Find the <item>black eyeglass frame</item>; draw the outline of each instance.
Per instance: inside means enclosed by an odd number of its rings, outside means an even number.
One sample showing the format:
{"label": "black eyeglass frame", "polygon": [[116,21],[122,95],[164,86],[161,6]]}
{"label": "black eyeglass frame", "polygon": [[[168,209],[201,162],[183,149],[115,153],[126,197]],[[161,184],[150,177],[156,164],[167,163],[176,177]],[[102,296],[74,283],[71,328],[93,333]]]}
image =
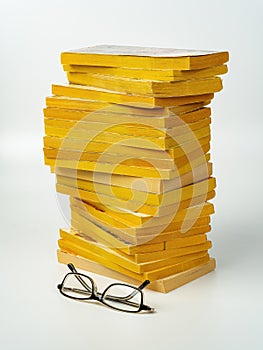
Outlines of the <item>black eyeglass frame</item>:
{"label": "black eyeglass frame", "polygon": [[[77,271],[72,263],[67,265],[72,272],[67,273],[60,284],[57,286],[59,290],[62,295],[71,299],[81,301],[95,300],[100,302],[105,305],[113,309],[124,312],[133,313],[137,313],[142,311],[151,312],[155,312],[155,309],[143,303],[144,297],[142,289],[146,287],[150,282],[149,280],[145,280],[138,288],[132,285],[123,283],[114,283],[107,286],[105,290],[101,293],[97,291],[97,287],[95,283],[92,278],[88,276]],[[116,297],[108,295],[107,299],[128,305],[138,308],[134,310],[126,310],[113,306],[105,301],[105,296],[108,290],[114,286],[124,286],[132,288],[134,291],[129,295],[126,298]],[[89,296],[85,297],[77,298],[79,297],[69,295],[63,292],[64,284],[69,275],[74,275],[79,281],[89,294]],[[141,299],[140,305],[134,302],[129,301],[130,297],[131,298],[138,293],[140,293]],[[91,282],[92,290],[85,282],[82,277],[86,278]],[[74,292],[82,294],[86,294],[84,290],[78,290],[74,288]]]}

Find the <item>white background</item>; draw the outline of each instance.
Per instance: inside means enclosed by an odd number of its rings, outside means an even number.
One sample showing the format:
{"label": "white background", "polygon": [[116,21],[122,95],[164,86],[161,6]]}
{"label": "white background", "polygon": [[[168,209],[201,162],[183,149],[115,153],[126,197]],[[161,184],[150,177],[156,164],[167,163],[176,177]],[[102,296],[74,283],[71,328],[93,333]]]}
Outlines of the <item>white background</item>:
{"label": "white background", "polygon": [[[0,1],[1,71],[1,217],[0,284],[0,350],[22,349],[123,349],[237,349],[262,348],[262,286],[262,175],[262,72],[262,16],[263,10],[262,1],[203,1],[163,1],[135,1],[57,1]],[[210,238],[215,242],[211,254],[217,258],[218,266],[217,271],[166,295],[146,291],[146,302],[158,309],[155,315],[128,315],[112,311],[99,305],[72,302],[60,296],[55,287],[68,269],[56,262],[58,228],[66,225],[57,205],[53,177],[43,163],[42,147],[44,98],[50,93],[51,83],[64,83],[66,79],[59,62],[60,51],[102,43],[182,48],[226,50],[230,52],[229,73],[224,78],[224,90],[216,96],[213,102],[213,158],[218,185],[213,229]],[[106,278],[96,277],[100,289],[108,282]]]}

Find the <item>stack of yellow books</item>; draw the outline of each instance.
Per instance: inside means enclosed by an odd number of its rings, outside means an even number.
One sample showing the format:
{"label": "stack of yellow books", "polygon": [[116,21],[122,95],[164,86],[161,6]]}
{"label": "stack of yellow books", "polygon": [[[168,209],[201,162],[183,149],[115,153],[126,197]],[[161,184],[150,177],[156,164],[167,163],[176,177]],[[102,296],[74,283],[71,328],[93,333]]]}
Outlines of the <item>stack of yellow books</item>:
{"label": "stack of yellow books", "polygon": [[208,106],[215,94],[222,89],[221,75],[227,72],[228,53],[187,50],[145,48],[101,45],[62,53],[61,60],[69,81],[69,85],[52,85],[52,96],[46,99],[44,148],[45,162],[57,176],[57,191],[70,196],[71,228],[60,230],[58,260],[64,263],[73,262],[78,267],[129,282],[150,280],[152,289],[164,292],[171,290],[208,272],[215,268],[215,260],[210,257],[208,251],[212,246],[206,235],[210,230],[210,216],[215,211],[210,201],[215,195],[215,179],[212,175],[212,165],[210,161],[210,136],[211,110]]}

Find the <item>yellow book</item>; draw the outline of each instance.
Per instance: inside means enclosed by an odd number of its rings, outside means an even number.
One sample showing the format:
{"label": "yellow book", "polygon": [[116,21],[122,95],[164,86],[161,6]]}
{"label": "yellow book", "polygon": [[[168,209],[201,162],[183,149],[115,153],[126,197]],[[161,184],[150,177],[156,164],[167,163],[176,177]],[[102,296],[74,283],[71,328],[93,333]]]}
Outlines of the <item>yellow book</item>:
{"label": "yellow book", "polygon": [[[97,219],[105,225],[125,230],[125,232],[135,235],[140,235],[153,234],[157,226],[159,232],[166,232],[179,230],[185,222],[195,226],[209,225],[210,221],[210,214],[214,212],[213,204],[207,203],[205,205],[193,207],[176,212],[172,217],[170,215],[162,217],[136,216],[128,212],[120,212],[120,210],[113,210],[102,205],[94,206],[75,198],[70,198],[71,208],[82,215],[92,219]],[[136,220],[137,217],[140,224],[133,224],[132,219]],[[140,218],[144,220],[139,221]],[[162,226],[164,227],[162,231]]]}
{"label": "yellow book", "polygon": [[141,264],[136,263],[139,267],[140,265],[140,269],[142,272],[150,272],[150,271],[173,265],[178,263],[185,262],[198,259],[203,257],[207,257],[207,251],[203,251],[201,252],[190,254],[188,254],[184,256],[176,257],[172,257],[167,259],[152,261],[144,263],[139,263]]}
{"label": "yellow book", "polygon": [[[169,225],[169,221],[166,223],[161,224],[156,223],[156,226],[146,227],[139,228],[137,227],[128,226],[115,220],[112,218],[105,215],[101,215],[99,216],[91,210],[88,211],[82,208],[77,207],[72,205],[71,210],[85,218],[100,226],[104,229],[109,231],[114,234],[119,235],[119,230],[131,236],[135,236],[139,239],[144,240],[148,240],[155,239],[157,235],[160,237],[160,242],[166,238],[171,236],[170,232],[179,231],[184,232],[184,227],[188,227],[188,229],[196,229],[202,226],[209,226],[210,222],[210,216],[201,216],[193,220],[187,220],[180,222],[171,222]],[[172,221],[173,217],[169,219]]]}
{"label": "yellow book", "polygon": [[92,252],[88,251],[85,249],[77,245],[72,242],[69,242],[65,240],[59,240],[58,243],[60,249],[66,252],[83,257],[103,265],[114,270],[122,273],[131,277],[136,278],[140,280],[145,280],[145,278],[144,274],[139,274],[135,272],[129,270],[121,266],[114,263],[108,259],[102,256]]}
{"label": "yellow book", "polygon": [[113,67],[104,67],[79,65],[75,65],[65,64],[63,67],[64,71],[73,73],[92,74],[99,74],[109,76],[113,76],[131,78],[150,80],[169,81],[173,81],[194,79],[203,78],[220,75],[227,73],[227,65],[221,65],[213,67],[208,68],[191,70],[185,71],[186,70],[163,69],[144,69]]}
{"label": "yellow book", "polygon": [[109,120],[108,122],[104,122],[94,121],[90,122],[88,118],[83,120],[78,121],[61,119],[55,118],[44,118],[44,125],[57,128],[64,128],[68,130],[72,129],[77,130],[81,129],[81,130],[101,132],[112,133],[116,133],[122,135],[130,135],[135,136],[163,138],[164,137],[172,137],[176,138],[180,135],[188,133],[195,130],[201,129],[210,125],[211,123],[211,119],[212,118],[208,117],[192,123],[186,123],[182,121],[178,118],[177,125],[171,128],[155,128],[150,125],[135,121],[131,123],[126,123],[125,120],[119,123],[113,122]]}
{"label": "yellow book", "polygon": [[201,217],[209,217],[209,215],[214,214],[214,207],[212,203],[206,203],[177,211],[171,222],[171,218],[170,215],[165,216],[161,217],[154,217],[147,215],[141,215],[124,211],[119,208],[113,208],[105,206],[102,204],[92,205],[78,198],[71,197],[70,200],[71,205],[72,205],[88,212],[89,212],[99,218],[103,217],[108,220],[112,219],[116,221],[121,224],[131,227],[136,227],[137,231],[145,233],[144,228],[148,229],[149,228],[170,222],[173,223],[183,222],[185,220],[196,220]]}
{"label": "yellow book", "polygon": [[93,215],[89,212],[83,210],[77,207],[71,206],[72,220],[72,226],[77,229],[87,233],[88,231],[84,229],[86,220],[91,222],[113,235],[117,238],[137,245],[141,245],[150,242],[154,243],[167,241],[178,237],[179,236],[194,235],[209,232],[210,230],[210,219],[208,216],[200,218],[196,220],[186,220],[180,223],[176,222],[172,222],[169,226],[169,221],[167,225],[153,226],[150,229],[146,227],[144,228],[129,227],[120,225],[118,226],[109,224],[104,218]]}
{"label": "yellow book", "polygon": [[[151,244],[145,244],[134,246],[133,253],[129,253],[125,252],[125,249],[112,248],[112,250],[122,256],[131,261],[139,263],[136,260],[148,260],[147,263],[151,262],[156,261],[166,260],[166,258],[161,255],[167,252],[173,253],[167,258],[176,257],[184,257],[190,254],[194,254],[206,251],[206,247],[211,247],[211,242],[207,240],[207,233],[198,233],[190,236],[186,236],[179,238],[180,237],[175,238],[172,242],[176,242],[175,247],[171,249],[166,249],[166,243],[165,245],[165,249],[159,250],[154,250],[146,249],[147,246],[151,247]],[[77,235],[79,235],[85,239],[86,239],[86,235],[78,231]],[[148,253],[150,254],[154,253],[152,260],[148,259]],[[196,252],[191,253],[192,249]],[[157,258],[159,254],[160,258]]]}
{"label": "yellow book", "polygon": [[135,118],[143,118],[147,117],[146,121],[151,117],[159,118],[160,120],[164,119],[167,124],[173,115],[179,115],[192,112],[202,108],[210,103],[213,96],[213,94],[207,94],[205,100],[199,101],[200,97],[192,96],[188,103],[170,107],[139,108],[135,106],[109,104],[111,103],[102,102],[94,100],[89,100],[81,98],[76,98],[61,96],[52,96],[46,98],[46,104],[47,108],[44,109],[44,114],[46,117],[67,115],[74,119],[80,119],[87,117],[92,121],[98,121],[98,118],[102,118],[104,122],[108,118],[117,118],[121,117],[120,121],[123,122],[123,118],[133,118],[129,121],[133,122]]}
{"label": "yellow book", "polygon": [[[50,96],[46,97],[46,107],[60,108],[73,110],[77,111],[77,110],[81,111],[84,110],[86,114],[88,112],[93,112],[98,110],[109,109],[113,111],[114,111],[114,105],[110,103],[104,102],[106,101],[95,100],[83,99],[71,97],[67,97],[62,95],[59,95],[55,96]],[[159,110],[158,113],[160,113]],[[121,112],[121,107],[120,110]]]}
{"label": "yellow book", "polygon": [[[151,244],[164,243],[175,240],[179,237],[193,236],[196,235],[205,234],[211,231],[211,225],[204,225],[202,226],[193,226],[183,233],[181,228],[177,230],[166,232],[162,232],[159,234],[158,232],[151,234],[153,235],[148,234],[144,236],[140,235],[136,236],[130,235],[126,238],[129,239],[129,243],[134,245],[133,249],[130,248],[132,254],[137,253],[144,252],[144,246],[150,246]],[[84,224],[74,220],[72,220],[72,226],[75,228],[84,232],[92,237],[97,241],[96,235],[92,232],[88,233],[87,231],[83,231],[85,228]],[[115,231],[116,237],[120,239],[117,235],[121,232],[120,235],[125,237],[121,231],[117,231],[116,229],[111,229],[111,231]],[[109,229],[106,227],[101,227],[105,230]],[[134,250],[136,246],[136,252]],[[169,250],[168,246],[166,249]],[[102,243],[105,244],[105,241]]]}
{"label": "yellow book", "polygon": [[[189,269],[183,272],[172,275],[152,282],[147,288],[162,293],[166,293],[194,280],[214,270],[216,266],[215,259],[210,258],[208,262]],[[63,264],[73,263],[77,268],[101,275],[106,276],[113,279],[122,281],[131,284],[137,284],[139,280],[125,275],[90,260],[58,249],[57,254],[58,261]]]}
{"label": "yellow book", "polygon": [[183,136],[180,140],[185,139],[185,143],[164,150],[158,149],[148,149],[140,147],[134,147],[131,142],[126,145],[121,143],[115,144],[96,142],[92,141],[88,142],[80,139],[68,138],[49,136],[45,136],[43,140],[45,148],[53,148],[62,150],[66,150],[105,154],[108,150],[120,155],[127,155],[149,159],[156,159],[160,158],[165,159],[177,158],[190,153],[193,151],[206,145],[210,142],[211,136],[210,134],[203,136],[202,132],[196,131],[196,138],[192,135]]}
{"label": "yellow book", "polygon": [[[165,249],[165,243],[164,239],[160,240],[148,239],[143,242],[139,244],[140,240],[135,237],[128,234],[120,230],[118,236],[106,230],[97,224],[88,219],[83,216],[72,210],[71,211],[71,224],[73,229],[80,231],[83,236],[88,237],[97,242],[111,248],[116,248],[120,249],[127,254],[134,254],[138,252],[145,252],[160,251]],[[200,233],[200,230],[197,232]]]}
{"label": "yellow book", "polygon": [[178,177],[170,180],[165,180],[154,178],[136,178],[132,176],[129,176],[114,174],[111,175],[110,180],[108,175],[103,173],[98,173],[94,177],[94,173],[88,171],[71,169],[69,168],[51,167],[51,171],[59,175],[82,180],[92,181],[96,183],[109,184],[121,187],[128,188],[132,188],[143,192],[160,194],[178,188],[186,186],[191,184],[205,179],[211,177],[212,173],[212,163],[205,163],[205,164],[198,166],[194,168],[189,172]]}
{"label": "yellow book", "polygon": [[[131,201],[122,201],[122,210],[129,210],[136,213],[144,214],[154,216],[161,216],[168,215],[174,212],[175,206],[178,210],[203,203],[215,197],[215,190],[211,190],[208,192],[206,192],[198,196],[194,196],[186,200],[178,202],[168,206],[152,206],[139,203]],[[103,204],[112,207],[116,207],[116,198],[101,194],[99,196],[95,193],[91,192],[85,190],[63,185],[57,183],[56,188],[57,192],[79,198],[92,204],[100,204],[103,200]]]}
{"label": "yellow book", "polygon": [[[52,94],[56,95],[61,96],[91,100],[97,100],[108,103],[123,104],[142,108],[165,107],[183,105],[190,103],[197,102],[201,102],[207,100],[211,100],[213,96],[213,90],[209,93],[195,94],[187,96],[183,96],[159,98],[150,96],[133,95],[131,94],[119,93],[115,91],[105,90],[107,89],[93,88],[89,87],[80,85],[71,84],[69,85],[52,85]],[[220,87],[221,90],[221,84]]]}
{"label": "yellow book", "polygon": [[200,138],[206,137],[210,135],[210,125],[201,128],[196,130],[187,130],[190,132],[180,135],[180,134],[175,137],[166,136],[162,137],[136,136],[126,134],[122,134],[107,132],[99,132],[95,130],[90,130],[71,128],[68,129],[64,127],[58,128],[59,127],[49,126],[45,125],[45,132],[47,136],[63,138],[68,139],[75,139],[84,140],[92,145],[95,143],[114,144],[119,143],[126,146],[157,150],[166,150],[170,148],[177,147],[185,143],[196,140]]}
{"label": "yellow book", "polygon": [[183,70],[200,69],[220,65],[228,61],[229,57],[228,52],[203,51],[167,48],[159,48],[143,47],[110,45],[98,45],[96,46],[62,52],[61,57],[61,64],[113,67],[141,68],[146,69],[168,69]]}
{"label": "yellow book", "polygon": [[[82,110],[65,109],[57,107],[46,107],[43,111],[45,118],[62,121],[81,122],[85,122],[92,126],[93,124],[97,123],[102,126],[101,124],[107,124],[112,126],[114,120],[114,125],[123,124],[132,124],[131,126],[135,124],[141,127],[150,127],[163,129],[167,129],[184,126],[184,123],[189,124],[189,128],[194,123],[209,119],[211,112],[211,108],[203,107],[198,104],[194,104],[200,106],[196,109],[182,113],[173,115],[172,111],[170,116],[140,116],[133,114],[127,114],[113,113],[109,108],[104,110],[99,110],[95,112],[89,112]],[[190,121],[185,121],[186,118]],[[189,118],[192,117],[193,121]]]}
{"label": "yellow book", "polygon": [[125,78],[109,76],[105,76],[97,74],[85,74],[68,72],[67,74],[68,80],[70,84],[82,85],[114,91],[129,94],[158,97],[162,98],[178,96],[200,95],[201,94],[219,92],[222,88],[222,80],[218,77],[212,77],[200,79],[185,80],[170,82],[166,82]]}
{"label": "yellow book", "polygon": [[[182,230],[186,227],[191,227],[204,226],[209,225],[210,221],[210,217],[206,215],[206,216],[200,214],[196,217],[191,219],[187,218],[181,221],[176,218],[177,214],[176,212],[173,217],[173,215],[159,218],[152,218],[153,222],[149,221],[151,225],[147,227],[147,221],[145,225],[138,226],[132,225],[128,225],[124,222],[118,221],[116,215],[115,217],[107,214],[103,212],[86,203],[82,205],[78,204],[71,200],[71,210],[112,232],[118,234],[118,230],[123,231],[130,235],[139,237],[140,236],[155,235],[156,233],[161,234],[165,234],[166,232],[170,232]],[[79,199],[76,201],[80,203]]]}
{"label": "yellow book", "polygon": [[100,163],[123,164],[131,166],[150,168],[155,167],[162,169],[171,169],[175,170],[192,161],[200,157],[201,154],[206,154],[210,149],[210,142],[201,147],[186,155],[184,155],[175,159],[156,159],[152,158],[150,159],[140,158],[139,155],[133,158],[129,155],[124,156],[112,153],[98,153],[82,152],[49,148],[43,148],[44,154],[47,158],[62,159],[68,160],[85,161],[90,161]]}
{"label": "yellow book", "polygon": [[[92,255],[92,254],[96,254],[101,256],[108,260],[129,270],[138,273],[142,273],[158,269],[163,267],[172,265],[176,263],[181,262],[192,260],[202,256],[207,253],[203,251],[195,253],[177,257],[172,257],[165,259],[143,263],[136,263],[130,256],[126,256],[115,251],[109,248],[92,241],[86,237],[85,239],[79,234],[71,230],[60,230],[60,234],[61,238],[58,243],[61,248],[65,248],[70,250],[72,245],[73,249],[81,248]],[[197,242],[201,239],[196,238]]]}
{"label": "yellow book", "polygon": [[[173,249],[177,249],[182,248],[189,247],[205,243],[207,242],[207,235],[205,234],[198,234],[200,235],[188,236],[179,238],[179,237],[174,240],[175,241],[170,241],[168,242],[173,242]],[[167,249],[167,244],[166,247]]]}
{"label": "yellow book", "polygon": [[179,256],[183,256],[187,254],[191,254],[189,252],[192,254],[199,252],[205,252],[212,247],[211,241],[206,241],[208,242],[204,243],[190,247],[186,247],[170,250],[164,250],[160,252],[152,252],[141,254],[136,254],[134,255],[135,259],[135,262],[139,263],[143,263],[151,261],[166,259],[173,257]]}
{"label": "yellow book", "polygon": [[[79,161],[69,160],[50,158],[44,157],[45,164],[54,167],[61,167],[82,170],[93,172],[103,173],[108,174],[114,174],[112,173],[123,175],[139,177],[160,178],[165,179],[169,179],[180,176],[180,171],[175,171],[168,169],[164,169],[144,168],[126,165],[120,165],[114,166],[114,164],[108,163],[101,163],[85,161]],[[187,168],[183,167],[180,169],[181,173],[191,171]]]}
{"label": "yellow book", "polygon": [[123,230],[113,228],[109,231],[108,227],[103,227],[99,221],[100,220],[92,220],[74,211],[71,207],[71,223],[72,227],[98,242],[109,247],[120,249],[127,254],[143,253],[163,250],[165,249],[165,242],[184,237],[208,233],[211,229],[211,225],[197,226],[190,227],[188,230],[179,230],[161,233],[157,232],[153,235],[139,236],[130,235]]}
{"label": "yellow book", "polygon": [[[88,234],[88,236],[99,243],[104,244],[105,246],[123,249],[128,252],[130,252],[130,248],[134,247],[136,241],[132,242],[126,240],[129,239],[129,235],[121,233],[121,237],[117,237],[109,232],[104,230],[99,226],[95,224],[91,221],[86,219],[77,213],[71,210],[71,224],[74,229],[82,232]],[[160,242],[154,243],[151,248],[152,250],[156,245],[156,250],[160,250],[164,249],[164,241]]]}
{"label": "yellow book", "polygon": [[121,187],[110,185],[95,183],[90,181],[74,179],[57,175],[57,184],[87,191],[90,196],[90,200],[101,197],[101,200],[108,196],[107,200],[110,201],[115,199],[117,207],[123,208],[121,204],[126,205],[127,201],[134,202],[136,206],[143,204],[153,206],[160,206],[158,205],[166,206],[206,193],[212,191],[216,186],[215,178],[212,177],[206,180],[190,185],[161,194],[148,193]]}
{"label": "yellow book", "polygon": [[[93,172],[103,173],[108,174],[114,174],[112,173],[123,175],[139,177],[159,178],[166,179],[170,179],[176,177],[180,175],[180,171],[175,171],[168,169],[164,169],[144,168],[126,165],[120,164],[116,166],[110,163],[101,163],[86,161],[80,161],[59,159],[49,158],[45,157],[45,164],[54,167],[61,167],[82,170]],[[186,173],[189,169],[182,168],[181,172],[185,171]]]}
{"label": "yellow book", "polygon": [[[178,248],[178,244],[177,240],[169,240],[171,241],[166,241],[165,246],[165,250],[168,251],[175,249],[176,250],[181,249],[181,248],[180,244]],[[209,240],[210,243],[208,243],[210,247],[207,249],[211,248],[212,244],[211,243]],[[183,237],[182,240],[184,239]]]}
{"label": "yellow book", "polygon": [[209,117],[210,117],[211,113],[211,109],[206,107],[202,108],[200,108],[196,110],[189,112],[184,113],[179,115],[180,119],[179,120],[185,123],[193,123]]}
{"label": "yellow book", "polygon": [[69,160],[49,158],[45,157],[45,164],[54,167],[61,167],[82,170],[92,171],[100,173],[114,174],[118,174],[137,177],[143,177],[164,179],[171,179],[176,178],[184,174],[194,170],[194,168],[204,164],[210,160],[210,155],[206,154],[199,157],[184,165],[177,170],[157,168],[151,167],[139,167],[127,165],[124,162],[116,165],[109,163],[100,163],[87,161],[83,161]]}
{"label": "yellow book", "polygon": [[77,249],[78,247],[84,250],[88,253],[92,254],[96,254],[116,264],[126,268],[137,273],[142,273],[140,266],[134,262],[122,256],[105,246],[97,244],[88,238],[84,239],[78,234],[73,235],[73,234],[64,230],[60,230],[60,234],[61,238],[58,242],[60,248]]}

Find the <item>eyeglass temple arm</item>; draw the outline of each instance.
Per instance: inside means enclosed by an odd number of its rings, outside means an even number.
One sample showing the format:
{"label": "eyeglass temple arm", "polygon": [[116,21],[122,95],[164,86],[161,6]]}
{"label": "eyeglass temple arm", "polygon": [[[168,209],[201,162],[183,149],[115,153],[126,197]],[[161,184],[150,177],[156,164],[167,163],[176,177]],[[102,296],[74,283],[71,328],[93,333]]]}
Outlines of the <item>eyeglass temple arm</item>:
{"label": "eyeglass temple arm", "polygon": [[68,267],[72,272],[77,273],[78,273],[78,272],[72,263],[67,264]]}
{"label": "eyeglass temple arm", "polygon": [[[85,289],[86,288],[90,293],[91,291],[91,289],[79,275],[75,275],[75,276]],[[78,272],[72,263],[70,263],[67,265],[72,272],[78,274]]]}
{"label": "eyeglass temple arm", "polygon": [[[139,287],[136,287],[141,290],[145,288],[146,286],[150,284],[150,281],[149,280],[145,280]],[[137,290],[134,290],[131,294],[126,297],[127,299],[131,298],[137,294]]]}
{"label": "eyeglass temple arm", "polygon": [[141,290],[143,289],[148,285],[150,284],[150,281],[148,280],[146,280],[137,288]]}

